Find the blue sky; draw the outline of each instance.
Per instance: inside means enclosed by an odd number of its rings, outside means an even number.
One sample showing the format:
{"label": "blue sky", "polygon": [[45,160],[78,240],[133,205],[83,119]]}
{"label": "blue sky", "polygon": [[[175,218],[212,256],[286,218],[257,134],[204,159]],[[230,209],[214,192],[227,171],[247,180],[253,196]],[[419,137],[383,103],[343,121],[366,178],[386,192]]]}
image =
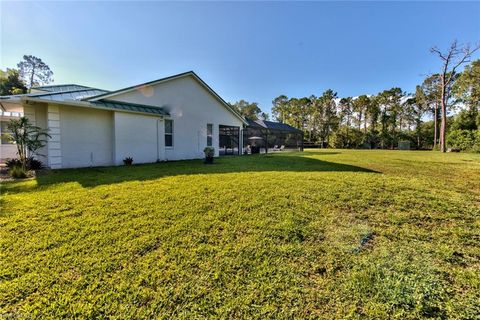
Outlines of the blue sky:
{"label": "blue sky", "polygon": [[14,67],[24,54],[32,54],[43,59],[54,72],[55,83],[75,83],[108,89],[116,89],[190,70],[194,71],[228,101],[242,99],[259,102],[262,109],[269,112],[272,99],[281,94],[298,97],[313,94],[319,95],[328,88],[333,88],[341,97],[375,93],[397,85],[410,93],[426,74],[437,71],[440,65],[439,59],[429,53],[429,48],[435,45],[445,49],[452,40],[475,43],[480,41],[480,2],[239,2],[235,3],[197,2],[192,3],[136,2],[2,2],[0,3],[1,35],[0,68]]}

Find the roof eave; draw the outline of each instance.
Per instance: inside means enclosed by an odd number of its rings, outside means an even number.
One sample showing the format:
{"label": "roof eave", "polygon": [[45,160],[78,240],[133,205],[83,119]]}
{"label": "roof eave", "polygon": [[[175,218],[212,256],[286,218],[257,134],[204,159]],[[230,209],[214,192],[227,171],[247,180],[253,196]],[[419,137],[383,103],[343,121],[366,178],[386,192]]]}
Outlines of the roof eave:
{"label": "roof eave", "polygon": [[35,98],[27,97],[23,97],[21,102],[26,102],[30,101],[34,102],[51,104],[56,105],[63,105],[76,107],[80,107],[92,109],[112,111],[121,112],[127,113],[138,114],[153,116],[163,118],[167,118],[171,117],[167,114],[161,114],[146,112],[137,111],[111,108],[103,107],[97,105],[93,105],[88,102],[82,101],[59,101],[44,99]]}

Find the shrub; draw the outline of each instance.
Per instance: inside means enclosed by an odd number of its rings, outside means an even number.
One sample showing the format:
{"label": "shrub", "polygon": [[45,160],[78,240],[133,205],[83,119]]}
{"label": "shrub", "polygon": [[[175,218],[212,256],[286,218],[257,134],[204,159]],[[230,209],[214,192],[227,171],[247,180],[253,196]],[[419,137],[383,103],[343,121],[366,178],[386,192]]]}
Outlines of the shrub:
{"label": "shrub", "polygon": [[[26,163],[26,169],[29,170],[39,170],[43,168],[44,167],[42,162],[32,157],[28,157]],[[20,159],[10,159],[6,161],[6,165],[8,168],[12,168],[16,166],[21,168],[22,164],[22,163]]]}
{"label": "shrub", "polygon": [[20,167],[22,165],[20,159],[13,158],[15,159],[8,159],[5,164],[6,164],[6,166],[10,169],[14,167]]}
{"label": "shrub", "polygon": [[214,156],[215,152],[215,149],[212,147],[206,147],[204,150],[205,158],[205,162],[208,163],[213,163]]}
{"label": "shrub", "polygon": [[476,142],[475,132],[470,130],[453,130],[448,134],[447,139],[447,143],[450,148],[454,149],[458,149],[463,151],[468,150],[473,150]]}
{"label": "shrub", "polygon": [[480,129],[478,130],[476,130],[474,134],[475,142],[472,148],[472,151],[475,152],[480,153]]}
{"label": "shrub", "polygon": [[343,126],[333,133],[331,137],[329,142],[329,146],[335,148],[358,148],[362,146],[363,142],[363,135],[362,131],[355,128],[351,128]]}
{"label": "shrub", "polygon": [[133,161],[133,158],[131,157],[126,157],[123,161],[124,165],[128,166],[132,165]]}
{"label": "shrub", "polygon": [[9,171],[10,176],[15,179],[22,179],[27,177],[27,172],[20,166],[13,166]]}
{"label": "shrub", "polygon": [[32,158],[28,158],[27,163],[27,169],[30,170],[39,170],[43,168],[43,163],[40,161],[36,159]]}

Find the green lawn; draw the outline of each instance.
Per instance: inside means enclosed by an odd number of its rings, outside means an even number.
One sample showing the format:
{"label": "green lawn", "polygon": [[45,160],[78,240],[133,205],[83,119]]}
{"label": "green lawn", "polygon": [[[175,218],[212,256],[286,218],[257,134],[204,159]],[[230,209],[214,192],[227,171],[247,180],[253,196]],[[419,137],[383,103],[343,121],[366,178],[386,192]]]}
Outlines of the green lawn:
{"label": "green lawn", "polygon": [[312,151],[216,159],[216,165],[204,165],[200,160],[122,167],[53,171],[34,180],[4,184],[2,188],[0,224],[0,317],[31,318],[183,318],[187,319],[202,318],[388,318],[416,319],[425,317],[479,319],[480,312],[480,155],[398,151]]}

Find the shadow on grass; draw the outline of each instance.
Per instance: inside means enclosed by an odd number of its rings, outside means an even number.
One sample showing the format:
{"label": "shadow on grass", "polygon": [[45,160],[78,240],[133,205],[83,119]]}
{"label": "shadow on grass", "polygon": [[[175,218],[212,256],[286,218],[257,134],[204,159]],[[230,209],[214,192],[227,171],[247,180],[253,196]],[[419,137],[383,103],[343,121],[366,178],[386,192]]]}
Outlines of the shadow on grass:
{"label": "shadow on grass", "polygon": [[[207,165],[201,160],[190,160],[161,163],[134,165],[130,167],[103,167],[74,169],[54,170],[45,175],[37,176],[37,186],[42,186],[68,182],[78,182],[84,187],[94,187],[99,185],[112,184],[128,181],[146,181],[170,176],[200,174],[244,173],[253,172],[293,172],[325,172],[329,171],[348,172],[360,172],[379,173],[366,168],[320,160],[312,157],[320,154],[314,152],[310,153],[294,153],[253,155],[238,157],[224,157],[216,158],[214,164]],[[20,192],[22,188],[11,187],[8,191],[13,192]],[[323,153],[330,155],[334,153]]]}

